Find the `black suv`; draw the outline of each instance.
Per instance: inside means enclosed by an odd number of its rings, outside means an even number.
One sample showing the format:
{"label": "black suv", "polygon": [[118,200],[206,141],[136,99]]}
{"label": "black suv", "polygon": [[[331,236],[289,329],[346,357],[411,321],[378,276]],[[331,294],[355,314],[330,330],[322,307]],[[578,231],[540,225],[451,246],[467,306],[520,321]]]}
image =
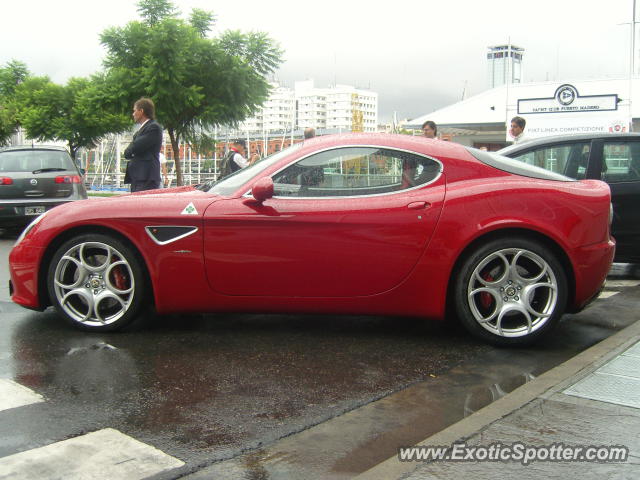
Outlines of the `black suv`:
{"label": "black suv", "polygon": [[0,149],[0,228],[13,227],[23,227],[39,215],[56,206],[68,202],[88,198],[81,173],[65,148],[53,146],[19,146]]}
{"label": "black suv", "polygon": [[617,243],[615,261],[625,263],[640,263],[640,133],[615,134],[611,133],[588,134],[546,137],[510,146],[496,152],[508,157],[545,168],[578,179],[599,179],[607,182],[611,189],[614,215],[612,227],[612,233]]}

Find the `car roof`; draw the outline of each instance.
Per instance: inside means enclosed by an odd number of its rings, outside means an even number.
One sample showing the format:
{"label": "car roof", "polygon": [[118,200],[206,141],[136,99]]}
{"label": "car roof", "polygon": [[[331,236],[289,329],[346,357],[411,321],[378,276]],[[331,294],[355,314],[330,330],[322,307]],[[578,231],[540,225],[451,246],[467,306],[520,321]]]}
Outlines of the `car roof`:
{"label": "car roof", "polygon": [[23,151],[27,150],[31,151],[44,150],[55,151],[59,151],[69,153],[66,147],[59,146],[55,145],[15,145],[17,146],[0,147],[0,153],[8,151]]}
{"label": "car roof", "polygon": [[466,147],[455,142],[445,141],[433,139],[429,139],[421,135],[411,135],[387,133],[379,133],[347,133],[318,136],[304,140],[304,146],[313,148],[315,150],[326,148],[346,146],[372,146],[405,149],[419,153],[427,153],[433,155],[455,156],[466,150]]}
{"label": "car roof", "polygon": [[574,134],[547,136],[526,141],[508,146],[498,151],[499,154],[506,154],[510,152],[533,147],[542,146],[555,143],[587,141],[598,139],[613,140],[635,140],[640,141],[640,132],[617,133],[597,132],[596,133],[580,134]]}

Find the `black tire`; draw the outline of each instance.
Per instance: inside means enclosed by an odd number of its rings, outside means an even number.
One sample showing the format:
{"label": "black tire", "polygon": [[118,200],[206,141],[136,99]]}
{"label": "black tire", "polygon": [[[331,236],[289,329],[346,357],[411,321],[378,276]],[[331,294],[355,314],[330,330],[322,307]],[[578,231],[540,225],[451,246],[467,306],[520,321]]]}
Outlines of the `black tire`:
{"label": "black tire", "polygon": [[548,247],[529,238],[516,237],[492,240],[476,248],[463,262],[460,270],[455,279],[454,292],[455,311],[462,324],[471,334],[494,345],[511,346],[531,344],[549,332],[558,322],[566,309],[568,283],[562,264]]}
{"label": "black tire", "polygon": [[77,328],[86,331],[99,331],[103,332],[120,330],[130,325],[141,315],[143,306],[149,303],[149,283],[141,260],[134,250],[124,242],[113,236],[104,234],[84,234],[67,241],[59,247],[53,256],[48,268],[47,285],[52,304],[66,321]]}

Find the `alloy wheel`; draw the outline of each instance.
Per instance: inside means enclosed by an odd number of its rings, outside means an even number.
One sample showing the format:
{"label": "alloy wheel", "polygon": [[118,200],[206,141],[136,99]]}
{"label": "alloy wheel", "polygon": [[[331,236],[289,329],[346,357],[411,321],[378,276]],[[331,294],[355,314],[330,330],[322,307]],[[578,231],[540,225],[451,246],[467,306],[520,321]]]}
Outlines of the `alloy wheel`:
{"label": "alloy wheel", "polygon": [[507,248],[490,253],[477,264],[470,277],[467,287],[467,297],[468,305],[475,320],[480,326],[489,332],[500,337],[524,337],[543,327],[555,312],[558,299],[558,282],[552,268],[542,257],[531,251],[523,248]]}
{"label": "alloy wheel", "polygon": [[59,306],[69,318],[87,327],[104,326],[118,321],[127,311],[131,305],[135,294],[135,280],[132,268],[124,255],[115,248],[103,242],[83,242],[72,246],[60,258],[55,268],[53,289]]}

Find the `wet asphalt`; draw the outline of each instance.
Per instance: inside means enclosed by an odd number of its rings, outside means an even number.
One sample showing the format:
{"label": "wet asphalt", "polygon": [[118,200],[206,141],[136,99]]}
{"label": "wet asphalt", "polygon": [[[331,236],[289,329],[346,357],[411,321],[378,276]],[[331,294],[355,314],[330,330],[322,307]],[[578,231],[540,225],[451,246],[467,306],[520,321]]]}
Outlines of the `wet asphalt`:
{"label": "wet asphalt", "polygon": [[578,315],[569,315],[543,344],[521,349],[499,349],[480,343],[455,326],[400,317],[229,314],[161,317],[143,331],[112,334],[86,334],[64,325],[52,309],[41,313],[25,310],[8,302],[6,259],[12,240],[0,239],[0,378],[10,378],[44,396],[45,402],[0,413],[0,457],[104,428],[115,428],[186,462],[186,466],[162,478],[177,478],[192,473],[194,478],[350,478],[392,455],[399,445],[409,445],[449,425],[635,321],[640,287],[623,287],[619,295],[602,300]]}

